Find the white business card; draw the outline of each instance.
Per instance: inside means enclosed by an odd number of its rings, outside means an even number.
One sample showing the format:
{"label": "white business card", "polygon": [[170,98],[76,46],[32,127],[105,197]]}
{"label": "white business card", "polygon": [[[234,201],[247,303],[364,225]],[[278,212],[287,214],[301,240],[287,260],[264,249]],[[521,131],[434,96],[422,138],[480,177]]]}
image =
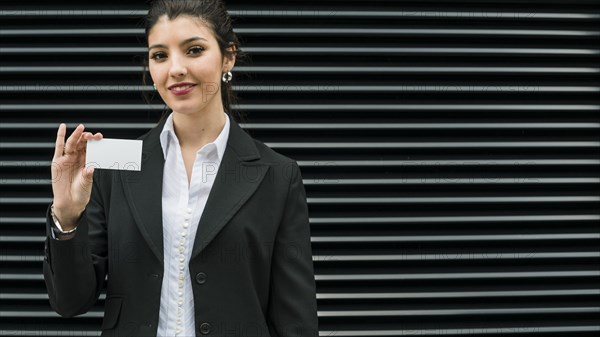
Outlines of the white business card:
{"label": "white business card", "polygon": [[86,167],[91,166],[102,169],[141,171],[142,146],[143,140],[134,140],[116,139],[104,138],[100,140],[88,140],[86,150]]}

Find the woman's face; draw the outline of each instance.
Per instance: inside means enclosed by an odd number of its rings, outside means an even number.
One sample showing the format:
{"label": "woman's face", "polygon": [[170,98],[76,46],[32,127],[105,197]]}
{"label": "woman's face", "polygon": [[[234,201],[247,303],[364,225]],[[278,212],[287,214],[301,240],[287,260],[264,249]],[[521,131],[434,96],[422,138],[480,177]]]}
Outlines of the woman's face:
{"label": "woman's face", "polygon": [[223,112],[223,107],[220,94],[222,73],[232,70],[235,60],[223,56],[211,29],[199,20],[186,16],[181,16],[171,21],[164,14],[148,33],[149,57],[149,71],[158,91],[164,101],[174,112],[186,114],[206,113],[216,111]]}

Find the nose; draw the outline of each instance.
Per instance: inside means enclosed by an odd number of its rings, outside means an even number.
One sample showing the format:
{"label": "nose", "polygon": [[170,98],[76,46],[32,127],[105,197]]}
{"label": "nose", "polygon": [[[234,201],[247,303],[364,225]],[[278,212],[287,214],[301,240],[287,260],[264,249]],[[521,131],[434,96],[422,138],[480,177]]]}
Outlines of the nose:
{"label": "nose", "polygon": [[187,73],[187,69],[185,65],[185,62],[182,57],[174,55],[172,56],[171,57],[171,66],[169,72],[170,76],[175,77],[179,77],[183,76]]}

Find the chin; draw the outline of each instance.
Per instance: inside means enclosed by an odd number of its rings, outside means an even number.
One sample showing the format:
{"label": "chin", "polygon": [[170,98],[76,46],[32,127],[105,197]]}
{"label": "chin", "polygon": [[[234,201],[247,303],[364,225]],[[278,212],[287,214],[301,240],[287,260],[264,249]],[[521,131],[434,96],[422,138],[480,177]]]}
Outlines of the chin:
{"label": "chin", "polygon": [[169,106],[173,111],[178,113],[185,114],[193,114],[197,112],[201,107],[197,105],[189,104],[174,104]]}

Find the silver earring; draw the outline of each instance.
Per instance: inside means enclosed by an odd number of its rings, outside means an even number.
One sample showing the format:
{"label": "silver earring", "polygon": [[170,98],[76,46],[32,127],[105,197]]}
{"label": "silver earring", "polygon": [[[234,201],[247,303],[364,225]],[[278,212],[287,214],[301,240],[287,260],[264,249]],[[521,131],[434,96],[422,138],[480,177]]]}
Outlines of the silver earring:
{"label": "silver earring", "polygon": [[229,83],[227,82],[231,81],[232,77],[232,73],[229,71],[225,72],[227,73],[223,73],[222,77],[222,81],[225,83]]}
{"label": "silver earring", "polygon": [[153,84],[154,90],[157,90],[156,84],[155,83]]}

